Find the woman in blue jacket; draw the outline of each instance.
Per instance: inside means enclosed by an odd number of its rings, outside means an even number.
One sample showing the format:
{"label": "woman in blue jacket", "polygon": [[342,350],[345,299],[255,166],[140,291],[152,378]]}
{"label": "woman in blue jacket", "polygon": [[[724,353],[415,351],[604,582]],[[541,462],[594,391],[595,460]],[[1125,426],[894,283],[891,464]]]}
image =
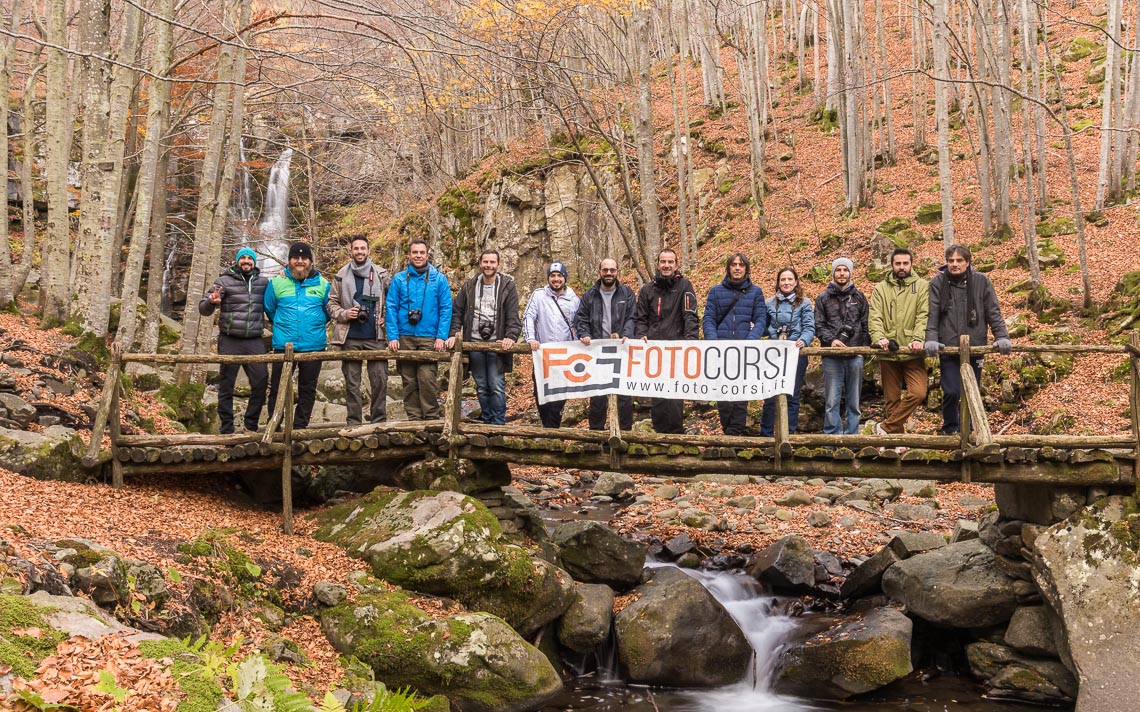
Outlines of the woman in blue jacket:
{"label": "woman in blue jacket", "polygon": [[[761,339],[766,333],[767,311],[762,290],[750,281],[750,260],[742,253],[734,253],[728,259],[725,278],[720,284],[713,286],[708,295],[703,318],[703,333],[706,340],[722,339],[735,340]],[[747,401],[717,402],[722,431],[727,435],[746,435]]]}
{"label": "woman in blue jacket", "polygon": [[[797,272],[791,266],[778,271],[776,282],[776,295],[767,300],[767,331],[769,338],[794,341],[799,349],[811,344],[815,337],[814,311],[810,300],[805,298]],[[800,355],[797,366],[793,395],[788,398],[789,432],[794,434],[797,430],[802,388],[807,364],[807,356]],[[764,401],[761,423],[761,436],[770,437],[774,434],[775,398]]]}

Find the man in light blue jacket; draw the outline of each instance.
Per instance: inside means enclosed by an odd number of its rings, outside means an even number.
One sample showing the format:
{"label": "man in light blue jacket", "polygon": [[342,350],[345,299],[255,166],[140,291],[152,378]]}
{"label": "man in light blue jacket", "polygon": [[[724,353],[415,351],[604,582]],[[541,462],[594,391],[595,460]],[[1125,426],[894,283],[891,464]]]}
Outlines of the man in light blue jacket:
{"label": "man in light blue jacket", "polygon": [[[573,289],[567,286],[568,271],[563,263],[557,261],[551,263],[547,270],[548,285],[534,291],[529,298],[523,317],[523,334],[533,351],[538,349],[541,343],[572,341],[577,338],[573,325],[581,302]],[[560,428],[565,401],[560,400],[536,405],[544,428]],[[535,392],[537,404],[537,383]]]}
{"label": "man in light blue jacket", "polygon": [[[389,350],[432,350],[445,351],[452,314],[452,296],[447,278],[429,263],[429,246],[425,241],[416,239],[410,243],[408,253],[408,267],[393,277],[386,298],[386,328]],[[400,361],[397,366],[403,382],[403,400],[408,420],[424,420],[439,419],[442,415],[439,399],[438,380],[438,363],[434,361],[424,362]]]}

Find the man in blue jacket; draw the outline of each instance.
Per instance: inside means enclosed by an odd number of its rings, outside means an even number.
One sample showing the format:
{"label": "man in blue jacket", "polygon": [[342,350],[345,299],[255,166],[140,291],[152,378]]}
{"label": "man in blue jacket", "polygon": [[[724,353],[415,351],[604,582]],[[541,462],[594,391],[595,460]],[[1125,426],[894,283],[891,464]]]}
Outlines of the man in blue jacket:
{"label": "man in blue jacket", "polygon": [[[734,253],[728,259],[725,277],[721,283],[712,287],[708,294],[703,320],[703,332],[705,340],[758,340],[767,334],[767,309],[762,289],[750,282],[750,260],[742,253]],[[747,435],[747,401],[717,402],[723,434],[728,435]]]}
{"label": "man in blue jacket", "polygon": [[[386,329],[389,349],[394,352],[402,349],[445,351],[452,318],[452,299],[448,279],[429,263],[429,246],[425,241],[416,239],[409,244],[407,268],[394,276],[387,294],[386,307]],[[439,419],[442,415],[439,399],[438,378],[438,363],[434,361],[415,362],[399,360],[398,368],[403,384],[403,400],[408,420]]]}
{"label": "man in blue jacket", "polygon": [[[274,352],[283,352],[287,343],[292,343],[296,353],[324,351],[327,343],[326,329],[330,284],[314,267],[312,248],[305,242],[296,242],[289,247],[288,268],[271,280],[264,297],[265,312],[273,325],[272,345]],[[317,382],[322,363],[318,361],[296,362],[297,380],[297,396],[293,427],[300,429],[308,426],[315,401]],[[270,375],[269,403],[271,410],[275,408],[283,363],[274,363]]]}

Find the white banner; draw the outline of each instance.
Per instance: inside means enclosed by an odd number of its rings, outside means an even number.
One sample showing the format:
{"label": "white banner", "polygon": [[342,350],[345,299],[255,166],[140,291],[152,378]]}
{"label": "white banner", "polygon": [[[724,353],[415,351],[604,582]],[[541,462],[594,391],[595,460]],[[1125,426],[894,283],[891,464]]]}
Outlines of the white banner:
{"label": "white banner", "polygon": [[589,346],[577,341],[542,344],[532,356],[539,403],[615,393],[622,395],[708,401],[737,401],[760,400],[779,394],[792,395],[799,350],[792,341],[746,340],[674,341],[608,340],[593,340]]}

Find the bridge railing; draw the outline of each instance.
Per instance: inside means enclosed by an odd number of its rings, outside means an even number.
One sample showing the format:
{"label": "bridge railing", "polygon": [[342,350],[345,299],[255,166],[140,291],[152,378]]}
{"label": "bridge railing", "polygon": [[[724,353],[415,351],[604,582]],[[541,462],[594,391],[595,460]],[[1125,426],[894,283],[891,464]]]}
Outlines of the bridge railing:
{"label": "bridge railing", "polygon": [[[1014,353],[1109,353],[1129,356],[1131,433],[1107,435],[994,435],[969,359],[997,352],[992,346],[972,347],[965,335],[957,346],[947,346],[941,354],[959,357],[962,386],[960,434],[829,435],[818,433],[789,433],[786,395],[777,395],[774,434],[770,437],[670,434],[620,430],[616,395],[608,396],[608,429],[604,431],[519,425],[491,425],[464,422],[461,415],[464,354],[476,351],[523,354],[532,353],[524,341],[505,351],[495,342],[457,342],[451,351],[379,350],[295,352],[289,343],[284,352],[254,355],[122,353],[115,347],[84,462],[89,467],[103,460],[102,437],[108,433],[113,486],[123,486],[123,448],[165,448],[174,446],[243,447],[250,454],[280,454],[285,532],[293,531],[291,475],[294,440],[333,438],[341,440],[412,431],[440,432],[440,443],[453,458],[471,435],[562,439],[608,446],[610,466],[618,470],[631,444],[712,447],[773,448],[776,472],[797,447],[900,447],[963,451],[961,480],[969,482],[975,458],[998,452],[1002,447],[1107,448],[1129,449],[1136,453],[1136,470],[1140,468],[1140,332],[1133,332],[1128,345],[1080,344],[1015,344]],[[283,364],[284,382],[265,432],[235,434],[123,435],[121,418],[122,374],[125,363]],[[372,424],[353,426],[332,425],[293,430],[293,414],[296,395],[292,376],[298,362],[383,360],[448,362],[449,385],[441,420]],[[806,356],[837,356],[837,349],[807,346],[799,351]],[[882,349],[844,348],[841,355],[884,356]]]}

